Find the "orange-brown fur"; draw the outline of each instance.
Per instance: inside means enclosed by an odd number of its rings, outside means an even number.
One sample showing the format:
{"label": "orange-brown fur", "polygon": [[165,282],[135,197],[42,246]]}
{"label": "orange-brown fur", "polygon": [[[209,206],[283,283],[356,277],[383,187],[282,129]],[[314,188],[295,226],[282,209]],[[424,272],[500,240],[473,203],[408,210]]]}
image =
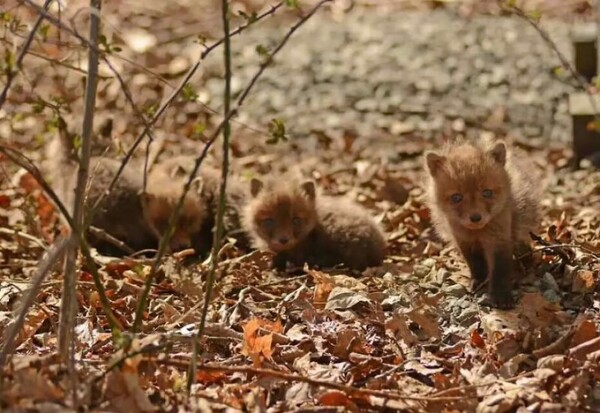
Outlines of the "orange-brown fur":
{"label": "orange-brown fur", "polygon": [[288,261],[297,265],[307,263],[326,267],[343,264],[353,269],[361,270],[367,267],[380,265],[385,257],[386,243],[382,232],[379,227],[363,208],[343,198],[335,197],[317,196],[314,183],[309,181],[301,183],[286,177],[281,177],[265,184],[256,179],[251,181],[251,192],[253,199],[247,204],[243,216],[243,226],[252,237],[255,247],[269,250],[275,253],[274,266],[279,269],[284,269]]}
{"label": "orange-brown fur", "polygon": [[511,286],[512,266],[512,254],[515,248],[527,243],[530,231],[535,231],[538,220],[538,200],[531,177],[524,177],[522,165],[518,168],[503,142],[488,144],[477,144],[458,142],[447,146],[442,152],[428,152],[425,157],[430,179],[428,191],[432,220],[437,231],[444,239],[454,241],[470,267],[474,287],[489,277],[490,294],[494,305],[505,308],[512,306]]}
{"label": "orange-brown fur", "polygon": [[[183,185],[166,179],[166,177],[154,176],[149,180],[145,194],[141,194],[144,217],[151,231],[158,241],[168,228],[169,221],[183,192]],[[208,251],[208,246],[201,243],[198,238],[207,215],[207,208],[202,199],[195,193],[190,190],[186,195],[169,244],[170,250],[178,250],[193,247],[200,252]]]}
{"label": "orange-brown fur", "polygon": [[[202,164],[197,173],[194,182],[194,191],[200,198],[206,207],[204,223],[201,236],[203,244],[210,245],[212,241],[212,235],[215,225],[218,206],[221,176],[220,171],[210,166]],[[239,181],[233,177],[229,175],[227,189],[224,222],[225,236],[234,238],[238,247],[242,249],[248,249],[250,243],[246,234],[241,228],[241,211],[248,198],[248,193]],[[180,183],[187,181],[194,167],[195,157],[186,155],[179,155],[165,160],[156,165],[149,174],[150,181],[158,176],[165,176],[172,181]]]}

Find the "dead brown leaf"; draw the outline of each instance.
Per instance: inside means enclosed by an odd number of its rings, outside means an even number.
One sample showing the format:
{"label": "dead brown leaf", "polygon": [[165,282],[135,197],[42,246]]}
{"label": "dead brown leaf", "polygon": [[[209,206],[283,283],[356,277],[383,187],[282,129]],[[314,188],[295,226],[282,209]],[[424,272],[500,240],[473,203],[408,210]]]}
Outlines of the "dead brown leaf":
{"label": "dead brown leaf", "polygon": [[[253,318],[244,325],[244,334],[243,347],[241,353],[252,358],[256,366],[261,366],[263,357],[271,361],[272,358],[273,333],[281,333],[283,328],[279,320],[274,322],[257,318]],[[270,334],[263,335],[259,335],[260,330],[270,331]]]}

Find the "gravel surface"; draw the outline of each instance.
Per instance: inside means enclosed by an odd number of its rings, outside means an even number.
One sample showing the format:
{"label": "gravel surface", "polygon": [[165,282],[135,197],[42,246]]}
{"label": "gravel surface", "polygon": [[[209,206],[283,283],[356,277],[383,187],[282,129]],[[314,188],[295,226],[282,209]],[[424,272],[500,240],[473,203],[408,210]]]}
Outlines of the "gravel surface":
{"label": "gravel surface", "polygon": [[[554,70],[561,62],[528,23],[515,17],[509,18],[479,16],[468,20],[446,11],[384,13],[373,11],[355,10],[340,21],[333,21],[326,15],[317,15],[296,33],[258,83],[244,108],[240,120],[251,125],[264,124],[274,117],[283,118],[291,135],[301,135],[317,130],[354,129],[361,135],[369,135],[375,130],[395,135],[414,133],[429,137],[452,131],[487,129],[508,132],[515,137],[532,138],[541,137],[564,141],[570,138],[570,122],[567,112],[567,94],[573,90],[573,81]],[[286,32],[288,26],[280,24],[261,27],[235,39],[235,67],[234,90],[239,92],[255,71],[260,58],[256,50],[257,44],[272,48]],[[221,53],[215,53],[208,59],[200,94],[212,108],[219,106],[222,92],[219,63]],[[543,26],[550,34],[564,55],[571,58],[567,24],[559,22],[544,22]]]}

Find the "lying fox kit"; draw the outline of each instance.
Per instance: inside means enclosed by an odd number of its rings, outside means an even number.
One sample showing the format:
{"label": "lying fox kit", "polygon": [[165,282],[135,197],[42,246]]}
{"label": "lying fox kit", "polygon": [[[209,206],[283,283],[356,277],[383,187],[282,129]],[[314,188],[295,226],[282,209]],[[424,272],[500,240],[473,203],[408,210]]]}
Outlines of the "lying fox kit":
{"label": "lying fox kit", "polygon": [[512,253],[516,247],[528,242],[529,232],[534,231],[538,221],[538,203],[532,185],[523,178],[521,169],[517,169],[509,157],[505,143],[500,142],[487,146],[459,142],[448,146],[443,152],[427,152],[425,158],[430,177],[428,192],[433,223],[438,233],[447,240],[453,240],[467,262],[472,276],[473,288],[489,277],[489,290],[493,305],[500,308],[510,308],[513,304],[511,292],[512,287],[513,265]]}
{"label": "lying fox kit", "polygon": [[266,185],[254,178],[251,182],[251,194],[253,199],[247,204],[243,216],[243,225],[253,240],[255,247],[269,250],[275,253],[273,267],[284,270],[288,261],[298,266],[306,263],[325,267],[343,264],[353,269],[362,270],[367,267],[380,265],[385,257],[386,242],[380,229],[363,208],[342,198],[334,198],[317,195],[314,183],[309,181],[300,183],[284,179],[270,182]]}
{"label": "lying fox kit", "polygon": [[[138,167],[128,164],[110,193],[105,195],[108,188],[121,166],[121,162],[107,157],[96,156],[90,159],[90,174],[86,197],[86,205],[90,207],[101,201],[91,217],[90,224],[122,242],[135,251],[155,248],[166,227],[169,218],[183,188],[159,177],[149,180],[147,191],[143,194],[143,174]],[[60,134],[47,146],[46,159],[44,169],[56,193],[71,214],[73,206],[79,161],[72,154],[72,141],[68,136]],[[178,222],[170,247],[174,250],[190,246],[190,239],[205,215],[205,209],[198,198],[191,195],[186,198],[181,218]],[[123,251],[90,233],[90,241],[101,253],[121,255]]]}

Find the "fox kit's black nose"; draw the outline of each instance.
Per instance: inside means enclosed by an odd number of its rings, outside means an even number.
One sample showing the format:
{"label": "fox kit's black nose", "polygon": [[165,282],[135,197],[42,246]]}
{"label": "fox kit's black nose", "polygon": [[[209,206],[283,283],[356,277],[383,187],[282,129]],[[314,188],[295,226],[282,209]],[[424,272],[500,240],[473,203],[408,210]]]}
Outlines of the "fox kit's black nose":
{"label": "fox kit's black nose", "polygon": [[472,214],[470,217],[471,222],[476,223],[480,221],[481,221],[482,218],[480,214],[474,213],[476,214]]}
{"label": "fox kit's black nose", "polygon": [[283,237],[279,239],[279,243],[283,245],[287,244],[289,240],[287,237]]}

